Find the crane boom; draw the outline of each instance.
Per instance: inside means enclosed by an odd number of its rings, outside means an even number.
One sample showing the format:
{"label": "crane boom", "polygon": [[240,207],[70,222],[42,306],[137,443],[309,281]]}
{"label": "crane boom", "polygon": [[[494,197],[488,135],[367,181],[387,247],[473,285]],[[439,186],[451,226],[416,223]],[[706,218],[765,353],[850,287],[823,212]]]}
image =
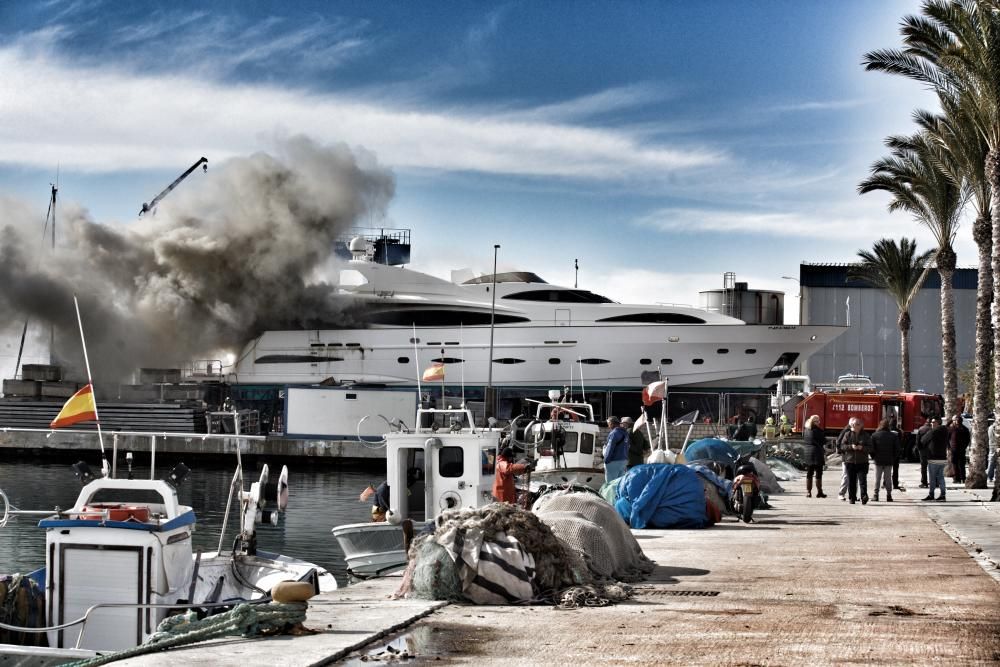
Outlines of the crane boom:
{"label": "crane boom", "polygon": [[139,214],[140,218],[144,214],[154,209],[157,204],[179,184],[200,166],[207,172],[207,158],[202,157],[190,167],[148,203],[143,203]]}

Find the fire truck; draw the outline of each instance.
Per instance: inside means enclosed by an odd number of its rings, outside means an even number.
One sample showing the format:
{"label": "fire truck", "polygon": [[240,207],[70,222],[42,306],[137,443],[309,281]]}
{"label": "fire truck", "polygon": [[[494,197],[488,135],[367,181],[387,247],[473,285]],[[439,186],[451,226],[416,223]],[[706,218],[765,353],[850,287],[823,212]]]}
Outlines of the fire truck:
{"label": "fire truck", "polygon": [[895,416],[902,437],[904,458],[910,458],[913,452],[914,434],[931,417],[943,415],[943,400],[940,395],[912,392],[852,390],[837,391],[812,391],[795,406],[794,431],[801,434],[804,422],[811,416],[819,415],[820,423],[827,435],[837,435],[846,427],[851,416],[862,420],[865,429],[871,431],[876,429],[881,419]]}

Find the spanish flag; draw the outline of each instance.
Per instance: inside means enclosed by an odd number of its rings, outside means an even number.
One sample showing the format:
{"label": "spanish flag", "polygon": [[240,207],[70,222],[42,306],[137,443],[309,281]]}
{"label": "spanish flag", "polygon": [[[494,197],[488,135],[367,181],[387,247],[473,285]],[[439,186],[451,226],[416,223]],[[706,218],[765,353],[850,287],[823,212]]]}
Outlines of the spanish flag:
{"label": "spanish flag", "polygon": [[97,419],[96,405],[94,399],[92,385],[88,384],[68,399],[56,417],[50,424],[50,428],[60,428],[86,421],[93,421]]}
{"label": "spanish flag", "polygon": [[444,364],[439,362],[434,362],[428,368],[423,371],[422,380],[426,382],[437,381],[443,381],[445,376],[445,371]]}

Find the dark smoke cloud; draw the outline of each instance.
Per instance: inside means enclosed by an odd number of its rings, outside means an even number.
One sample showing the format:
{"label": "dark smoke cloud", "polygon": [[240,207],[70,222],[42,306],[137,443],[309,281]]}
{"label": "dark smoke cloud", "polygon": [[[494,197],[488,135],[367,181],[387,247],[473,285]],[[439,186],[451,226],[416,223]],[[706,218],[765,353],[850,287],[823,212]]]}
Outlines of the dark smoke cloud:
{"label": "dark smoke cloud", "polygon": [[154,215],[116,227],[91,221],[86,211],[59,209],[59,244],[54,257],[39,244],[40,224],[20,203],[0,199],[0,314],[9,334],[25,318],[56,327],[55,359],[82,375],[83,362],[72,296],[78,294],[95,381],[128,381],[139,367],[173,367],[238,349],[265,329],[314,327],[350,321],[350,305],[335,298],[330,285],[311,278],[333,259],[335,241],[352,227],[383,218],[394,189],[394,177],[369,154],[342,146],[321,146],[302,136],[283,141],[275,155],[261,153],[212,166],[208,174],[191,178],[165,199]]}

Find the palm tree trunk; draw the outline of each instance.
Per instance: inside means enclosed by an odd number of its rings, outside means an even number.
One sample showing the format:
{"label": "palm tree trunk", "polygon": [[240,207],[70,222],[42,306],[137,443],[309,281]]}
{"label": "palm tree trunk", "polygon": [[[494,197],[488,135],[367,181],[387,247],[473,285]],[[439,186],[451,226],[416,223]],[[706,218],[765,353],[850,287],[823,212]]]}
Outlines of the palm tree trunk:
{"label": "palm tree trunk", "polygon": [[[991,189],[991,217],[996,217],[993,221],[991,233],[992,241],[992,256],[991,260],[993,281],[996,286],[1000,280],[1000,154],[995,143],[989,150],[986,157],[985,173]],[[1000,349],[1000,290],[994,289],[992,315],[994,351]],[[1000,355],[994,355],[994,397],[1000,397]],[[996,475],[992,498],[993,502],[1000,499],[1000,475]],[[994,130],[991,136],[997,136]]]}
{"label": "palm tree trunk", "polygon": [[910,368],[909,341],[909,334],[911,326],[911,321],[908,310],[901,310],[898,319],[898,325],[901,335],[900,349],[901,355],[901,371],[902,381],[901,392],[909,392],[911,383]]}
{"label": "palm tree trunk", "polygon": [[941,281],[940,296],[941,316],[942,354],[943,380],[943,393],[945,413],[948,418],[957,413],[957,367],[955,353],[954,299],[952,286],[956,260],[956,255],[950,245],[939,249],[937,253],[937,266]]}
{"label": "palm tree trunk", "polygon": [[976,319],[975,368],[973,396],[973,423],[969,464],[966,487],[980,489],[986,488],[986,471],[988,455],[988,417],[991,407],[989,403],[990,362],[993,351],[993,335],[991,319],[991,305],[993,298],[993,276],[991,271],[992,249],[992,224],[988,213],[979,215],[973,226],[973,236],[977,246],[979,263],[978,268]]}

